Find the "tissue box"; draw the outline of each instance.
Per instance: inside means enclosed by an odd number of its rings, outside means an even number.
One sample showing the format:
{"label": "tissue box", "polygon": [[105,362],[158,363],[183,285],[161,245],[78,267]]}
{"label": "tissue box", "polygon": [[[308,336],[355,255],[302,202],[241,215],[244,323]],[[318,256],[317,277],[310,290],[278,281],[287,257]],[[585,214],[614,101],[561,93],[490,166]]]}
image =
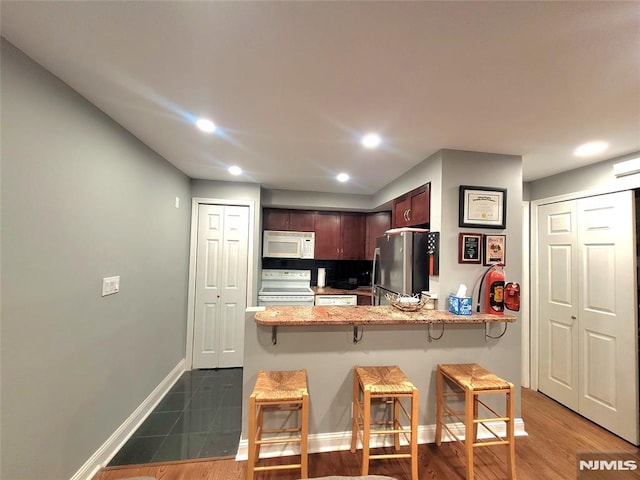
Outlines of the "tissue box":
{"label": "tissue box", "polygon": [[449,312],[460,315],[472,315],[472,297],[458,297],[454,295],[449,295],[448,304],[449,302]]}

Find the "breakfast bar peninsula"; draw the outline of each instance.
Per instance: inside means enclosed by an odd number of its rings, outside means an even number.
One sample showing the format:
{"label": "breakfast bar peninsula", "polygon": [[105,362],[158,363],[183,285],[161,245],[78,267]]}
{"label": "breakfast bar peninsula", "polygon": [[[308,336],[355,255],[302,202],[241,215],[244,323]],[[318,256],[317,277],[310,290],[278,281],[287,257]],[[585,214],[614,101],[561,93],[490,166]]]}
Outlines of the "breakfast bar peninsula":
{"label": "breakfast bar peninsula", "polygon": [[[435,422],[436,366],[440,363],[478,363],[520,386],[519,366],[502,360],[509,356],[515,337],[520,335],[519,328],[506,328],[512,325],[519,327],[516,314],[492,315],[488,314],[456,315],[446,311],[422,309],[414,312],[402,311],[390,305],[380,306],[319,306],[307,307],[285,306],[256,307],[247,309],[245,321],[245,345],[243,375],[245,407],[259,370],[307,370],[310,400],[309,452],[349,449],[351,434],[351,408],[353,381],[353,367],[357,365],[398,365],[420,391],[419,420],[419,443],[434,442]],[[238,454],[239,460],[247,457],[247,413],[243,407],[243,431]],[[522,420],[517,418],[516,433],[524,431]],[[517,393],[516,404],[516,417],[520,416],[520,401]]]}

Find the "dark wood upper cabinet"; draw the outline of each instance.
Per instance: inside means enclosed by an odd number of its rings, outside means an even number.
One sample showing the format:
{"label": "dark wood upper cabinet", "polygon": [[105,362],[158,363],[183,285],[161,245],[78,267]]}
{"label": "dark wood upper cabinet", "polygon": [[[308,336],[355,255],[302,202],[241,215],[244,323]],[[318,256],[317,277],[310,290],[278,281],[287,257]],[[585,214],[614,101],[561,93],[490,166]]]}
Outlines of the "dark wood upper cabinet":
{"label": "dark wood upper cabinet", "polygon": [[314,231],[314,220],[315,216],[313,211],[294,210],[270,208],[265,208],[263,211],[263,230],[270,230],[299,231]]}
{"label": "dark wood upper cabinet", "polygon": [[365,256],[365,229],[366,231],[365,215],[354,213],[341,213],[341,237],[340,258],[347,260],[362,260]]}
{"label": "dark wood upper cabinet", "polygon": [[311,211],[294,210],[290,210],[289,230],[296,231],[315,231],[315,212]]}
{"label": "dark wood upper cabinet", "polygon": [[351,212],[317,211],[311,211],[269,208],[263,208],[263,230],[303,231],[315,231],[315,249],[314,258],[320,260],[372,260],[375,246],[375,238],[390,228],[391,212],[378,212],[370,214]]}
{"label": "dark wood upper cabinet", "polygon": [[411,205],[411,200],[407,194],[404,195],[393,200],[393,227],[395,228],[408,226],[410,221],[408,215],[410,211]]}
{"label": "dark wood upper cabinet", "polygon": [[288,230],[290,214],[289,216],[289,210],[281,209],[269,209],[265,208],[263,211],[263,230]]}
{"label": "dark wood upper cabinet", "polygon": [[409,226],[425,225],[430,223],[430,182],[408,193],[398,197],[393,202],[393,219],[392,223],[394,228]]}
{"label": "dark wood upper cabinet", "polygon": [[368,260],[372,260],[376,246],[376,238],[384,234],[384,232],[391,228],[391,212],[385,211],[381,212],[371,213],[366,216],[366,236],[365,259]]}
{"label": "dark wood upper cabinet", "polygon": [[315,212],[315,251],[314,258],[323,260],[340,259],[340,213],[334,212]]}
{"label": "dark wood upper cabinet", "polygon": [[360,213],[334,212],[316,212],[315,223],[315,259],[322,260],[359,260],[364,259],[365,241],[365,215]]}

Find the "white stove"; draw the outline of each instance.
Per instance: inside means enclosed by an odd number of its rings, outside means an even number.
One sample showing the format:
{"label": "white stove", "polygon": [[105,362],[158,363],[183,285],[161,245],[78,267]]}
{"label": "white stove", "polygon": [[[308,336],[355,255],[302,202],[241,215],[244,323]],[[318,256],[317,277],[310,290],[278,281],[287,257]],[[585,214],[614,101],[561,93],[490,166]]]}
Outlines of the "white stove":
{"label": "white stove", "polygon": [[271,270],[262,270],[262,283],[261,288],[258,294],[258,306],[283,305],[310,306],[314,305],[314,292],[310,289],[311,274],[310,270]]}

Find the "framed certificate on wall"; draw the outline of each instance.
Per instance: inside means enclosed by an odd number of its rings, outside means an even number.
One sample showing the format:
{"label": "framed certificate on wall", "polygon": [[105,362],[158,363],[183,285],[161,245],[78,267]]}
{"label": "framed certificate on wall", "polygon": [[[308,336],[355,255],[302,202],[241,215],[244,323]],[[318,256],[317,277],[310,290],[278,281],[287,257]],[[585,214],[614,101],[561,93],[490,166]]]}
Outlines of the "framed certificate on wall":
{"label": "framed certificate on wall", "polygon": [[503,188],[484,187],[476,186],[461,185],[459,188],[459,227],[473,227],[503,229],[506,228],[506,198],[507,190]]}

